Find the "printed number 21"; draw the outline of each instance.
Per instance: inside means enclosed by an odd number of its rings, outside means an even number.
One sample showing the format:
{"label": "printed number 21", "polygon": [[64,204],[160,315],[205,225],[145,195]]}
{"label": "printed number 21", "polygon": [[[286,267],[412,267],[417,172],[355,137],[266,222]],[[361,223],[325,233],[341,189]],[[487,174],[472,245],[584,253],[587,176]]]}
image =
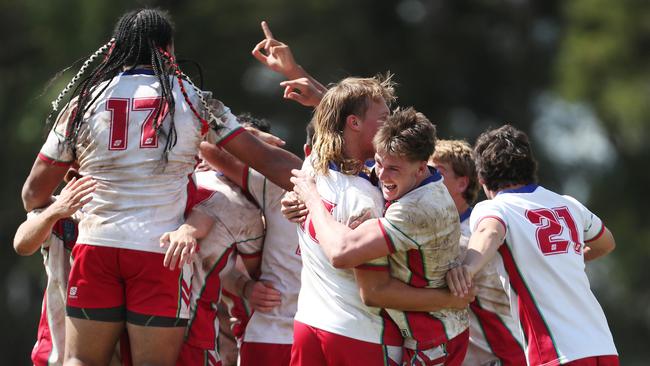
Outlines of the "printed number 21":
{"label": "printed number 21", "polygon": [[[564,228],[568,228],[573,246],[573,250],[578,254],[580,254],[582,246],[580,242],[575,222],[570,212],[567,207],[560,207],[551,209],[544,208],[526,211],[526,216],[530,222],[537,226],[536,233],[537,242],[540,249],[544,255],[550,255],[566,253],[570,244],[569,241],[558,237],[564,230]],[[563,220],[564,226],[559,222]]]}
{"label": "printed number 21", "polygon": [[158,148],[158,142],[157,135],[155,131],[155,116],[159,114],[159,121],[164,119],[168,111],[168,107],[165,102],[162,112],[159,113],[162,97],[149,97],[147,98],[111,98],[106,101],[106,110],[111,111],[111,116],[109,146],[109,150],[125,150],[128,145],[128,138],[129,116],[131,111],[149,111],[141,127],[140,142],[140,148]]}

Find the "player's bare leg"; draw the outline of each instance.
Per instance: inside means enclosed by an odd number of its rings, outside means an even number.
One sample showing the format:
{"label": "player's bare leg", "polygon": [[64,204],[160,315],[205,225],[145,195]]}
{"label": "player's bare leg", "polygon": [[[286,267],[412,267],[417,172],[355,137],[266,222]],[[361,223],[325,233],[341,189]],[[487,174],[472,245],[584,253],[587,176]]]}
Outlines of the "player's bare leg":
{"label": "player's bare leg", "polygon": [[115,346],[124,329],[124,322],[109,322],[66,317],[66,332],[64,366],[81,366],[108,365],[110,362],[115,350]]}
{"label": "player's bare leg", "polygon": [[171,366],[175,365],[182,345],[185,327],[159,327],[143,326],[127,323],[127,330],[129,334],[133,366]]}

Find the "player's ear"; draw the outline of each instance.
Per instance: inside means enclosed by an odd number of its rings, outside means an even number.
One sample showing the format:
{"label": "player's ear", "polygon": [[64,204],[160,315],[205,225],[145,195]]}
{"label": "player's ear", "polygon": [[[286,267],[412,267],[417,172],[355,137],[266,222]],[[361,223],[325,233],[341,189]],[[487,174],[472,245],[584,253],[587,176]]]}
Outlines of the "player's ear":
{"label": "player's ear", "polygon": [[356,115],[352,114],[346,117],[346,126],[349,128],[354,131],[360,131],[361,127],[360,120]]}
{"label": "player's ear", "polygon": [[458,177],[457,182],[458,186],[457,187],[459,191],[464,193],[466,190],[469,184],[469,177],[465,176],[461,176],[463,177]]}

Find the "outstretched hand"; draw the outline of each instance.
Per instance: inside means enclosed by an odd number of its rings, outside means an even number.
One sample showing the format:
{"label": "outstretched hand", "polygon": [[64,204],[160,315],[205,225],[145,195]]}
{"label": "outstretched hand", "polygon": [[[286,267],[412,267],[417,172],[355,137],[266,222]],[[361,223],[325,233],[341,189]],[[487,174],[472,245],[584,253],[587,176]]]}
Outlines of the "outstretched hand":
{"label": "outstretched hand", "polygon": [[275,39],[266,21],[262,21],[261,25],[265,38],[256,45],[252,51],[252,55],[261,63],[270,69],[283,75],[288,78],[294,78],[299,67],[296,62],[288,45]]}
{"label": "outstretched hand", "polygon": [[52,212],[55,217],[62,218],[68,217],[75,213],[79,209],[92,200],[92,194],[96,188],[96,182],[91,176],[81,177],[82,178],[73,177],[62,190],[59,196],[51,205],[48,209]]}
{"label": "outstretched hand", "polygon": [[160,247],[167,247],[166,253],[163,262],[164,267],[173,270],[176,268],[181,268],[186,264],[191,262],[195,253],[196,253],[198,246],[197,240],[192,234],[192,228],[185,224],[172,232],[167,232],[162,235],[160,239]]}

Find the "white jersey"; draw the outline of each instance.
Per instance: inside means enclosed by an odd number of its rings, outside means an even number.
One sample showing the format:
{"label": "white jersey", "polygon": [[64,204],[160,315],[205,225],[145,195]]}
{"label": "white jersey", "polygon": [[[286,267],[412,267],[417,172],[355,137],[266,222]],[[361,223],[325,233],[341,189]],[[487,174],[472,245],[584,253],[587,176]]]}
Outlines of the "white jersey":
{"label": "white jersey", "polygon": [[[41,252],[43,256],[43,261],[47,276],[47,285],[44,296],[40,323],[38,332],[39,336],[33,349],[38,350],[50,348],[49,355],[47,361],[49,365],[62,365],[63,361],[65,338],[65,308],[68,278],[71,266],[71,253],[77,238],[77,223],[81,215],[78,211],[72,217],[58,220],[52,229],[52,233],[41,246]],[[28,221],[40,214],[43,210],[35,210],[27,214]],[[49,331],[49,340],[44,333]]]}
{"label": "white jersey", "polygon": [[470,227],[474,230],[480,221],[486,218],[498,219],[506,229],[505,243],[499,247],[501,263],[499,270],[503,284],[509,294],[513,318],[520,323],[526,343],[526,357],[530,365],[556,365],[587,357],[603,355],[616,355],[617,353],[604,313],[592,292],[586,275],[583,251],[584,243],[599,237],[605,229],[601,220],[576,200],[571,197],[559,195],[536,185],[532,184],[517,189],[501,191],[494,199],[481,202],[474,208],[470,220]]}
{"label": "white jersey", "polygon": [[[390,204],[383,217],[379,219],[379,224],[391,253],[388,260],[391,276],[411,286],[421,288],[446,288],[445,274],[458,263],[460,252],[459,242],[460,230],[457,211],[453,201],[442,181],[441,175],[434,169],[430,167],[432,174],[418,186]],[[467,329],[469,325],[468,310],[447,309],[431,312],[408,312],[391,309],[386,310],[398,326],[405,341],[404,346],[416,350],[421,344],[428,348],[445,343]]]}
{"label": "white jersey", "polygon": [[214,218],[214,223],[209,233],[200,241],[199,248],[193,264],[193,272],[191,296],[191,315],[186,342],[196,347],[206,350],[218,350],[217,338],[219,330],[219,322],[217,316],[217,307],[221,291],[220,274],[227,266],[231,266],[237,252],[246,255],[260,255],[264,231],[260,210],[244,197],[239,188],[220,174],[212,171],[196,172],[196,177],[198,189],[196,203],[193,209]]}
{"label": "white jersey", "polygon": [[[165,249],[158,245],[159,238],[165,232],[174,230],[181,225],[188,200],[187,187],[201,140],[201,125],[182,95],[176,79],[172,78],[175,103],[174,121],[177,138],[176,145],[170,150],[167,163],[162,160],[166,137],[157,135],[152,128],[160,100],[160,86],[157,77],[149,70],[136,70],[121,74],[99,85],[94,93],[102,92],[85,115],[74,151],[70,146],[62,143],[72,107],[66,109],[59,118],[60,123],[50,133],[39,155],[42,160],[53,164],[64,165],[78,161],[80,174],[92,177],[98,182],[92,199],[84,208],[86,213],[79,225],[79,243],[164,253]],[[215,139],[220,140],[241,128],[227,108],[223,107],[218,113],[226,125]],[[187,87],[189,98],[197,109],[202,108],[199,98],[192,88]],[[163,130],[168,133],[171,119],[164,109]]]}
{"label": "white jersey", "polygon": [[[517,324],[511,314],[508,296],[503,287],[497,268],[502,265],[500,257],[496,256],[481,269],[475,276],[473,280],[477,290],[476,300],[470,306],[470,344],[463,365],[470,366],[499,359],[505,359],[515,364],[524,357],[523,348],[523,341]],[[469,224],[472,208],[468,208],[465,212],[460,215],[461,239],[460,238],[461,255],[464,259],[467,250],[471,232]]]}
{"label": "white jersey", "polygon": [[300,290],[300,273],[302,264],[295,225],[282,216],[280,200],[286,191],[271,182],[258,172],[249,168],[244,178],[242,185],[262,209],[265,218],[266,228],[261,266],[260,280],[272,282],[275,289],[281,293],[281,304],[268,312],[254,312],[246,328],[244,342],[251,342],[281,344],[293,344],[293,321],[297,308],[298,294]]}
{"label": "white jersey", "polygon": [[[359,290],[352,269],[337,269],[332,266],[318,243],[313,225],[308,216],[306,222],[298,228],[298,234],[303,265],[301,278],[302,282],[298,302],[298,308],[295,319],[310,326],[343,336],[377,344],[382,344],[383,319],[379,314],[381,309],[364,305],[360,297]],[[371,218],[380,216],[383,208],[383,199],[379,190],[363,177],[343,174],[331,167],[328,175],[316,175],[316,182],[318,193],[336,221],[348,225],[356,219],[369,214]],[[303,165],[303,170],[314,171],[308,158]],[[313,159],[314,153],[309,157]]]}

